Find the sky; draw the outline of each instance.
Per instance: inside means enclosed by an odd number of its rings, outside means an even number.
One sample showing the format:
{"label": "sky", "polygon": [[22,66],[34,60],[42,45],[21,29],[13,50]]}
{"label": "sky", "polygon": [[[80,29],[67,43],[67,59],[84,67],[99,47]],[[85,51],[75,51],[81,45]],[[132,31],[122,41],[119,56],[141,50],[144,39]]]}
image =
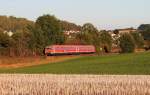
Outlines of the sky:
{"label": "sky", "polygon": [[85,23],[90,23],[94,24],[97,28],[102,29],[116,29],[132,27],[136,28],[141,24],[145,24],[150,23],[150,0],[0,0],[0,15],[14,16],[19,17],[24,17],[30,20],[31,20],[35,21],[38,17],[43,15],[44,14],[49,14],[54,15],[58,18],[62,20],[66,20],[77,24],[82,25]]}

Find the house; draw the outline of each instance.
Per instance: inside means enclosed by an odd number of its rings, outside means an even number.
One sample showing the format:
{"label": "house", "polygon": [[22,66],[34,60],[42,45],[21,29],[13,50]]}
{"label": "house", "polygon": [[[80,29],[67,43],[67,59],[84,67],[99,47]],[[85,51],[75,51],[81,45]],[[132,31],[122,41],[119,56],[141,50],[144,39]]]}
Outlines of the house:
{"label": "house", "polygon": [[69,31],[65,31],[63,32],[67,35],[79,33],[81,31],[77,31],[71,30]]}
{"label": "house", "polygon": [[137,31],[137,29],[131,28],[126,28],[124,29],[117,29],[118,33],[120,34],[125,33],[129,33]]}
{"label": "house", "polygon": [[11,37],[13,34],[13,32],[11,31],[4,31],[4,33]]}
{"label": "house", "polygon": [[76,34],[80,32],[81,31],[77,31],[71,30],[69,31],[64,31],[64,34],[70,38],[71,38]]}

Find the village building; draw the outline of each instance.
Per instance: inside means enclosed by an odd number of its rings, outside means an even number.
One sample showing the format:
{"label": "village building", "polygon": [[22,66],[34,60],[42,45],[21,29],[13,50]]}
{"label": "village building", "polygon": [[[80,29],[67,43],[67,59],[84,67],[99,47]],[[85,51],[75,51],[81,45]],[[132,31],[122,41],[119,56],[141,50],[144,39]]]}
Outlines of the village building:
{"label": "village building", "polygon": [[11,37],[13,34],[13,32],[11,31],[4,31],[4,33]]}
{"label": "village building", "polygon": [[117,29],[118,33],[120,34],[125,33],[129,33],[137,31],[137,29],[131,28],[126,28],[124,29]]}
{"label": "village building", "polygon": [[69,31],[64,31],[64,34],[69,38],[75,37],[73,36],[81,31],[77,31],[71,30]]}

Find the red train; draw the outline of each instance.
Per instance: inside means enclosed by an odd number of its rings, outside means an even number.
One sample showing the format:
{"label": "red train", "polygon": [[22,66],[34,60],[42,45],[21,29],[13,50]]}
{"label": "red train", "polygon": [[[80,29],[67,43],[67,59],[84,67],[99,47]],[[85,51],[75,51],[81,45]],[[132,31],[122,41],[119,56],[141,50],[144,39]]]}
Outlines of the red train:
{"label": "red train", "polygon": [[48,55],[65,54],[86,54],[84,53],[88,54],[95,53],[95,47],[91,45],[52,45],[45,48],[45,54]]}

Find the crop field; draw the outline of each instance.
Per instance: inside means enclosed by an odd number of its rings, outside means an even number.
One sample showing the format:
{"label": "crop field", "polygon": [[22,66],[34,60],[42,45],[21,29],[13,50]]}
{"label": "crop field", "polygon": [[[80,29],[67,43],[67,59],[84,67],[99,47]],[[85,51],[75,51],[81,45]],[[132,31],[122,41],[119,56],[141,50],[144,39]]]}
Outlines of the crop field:
{"label": "crop field", "polygon": [[0,76],[0,95],[150,95],[150,76],[134,76],[136,75],[130,76],[125,75],[119,76],[121,75],[116,76],[112,75],[59,75],[39,74],[30,75],[20,74],[22,75],[16,74],[17,75],[9,74],[3,74],[1,75]]}
{"label": "crop field", "polygon": [[[114,55],[96,56],[80,56],[72,59],[64,60],[66,61],[57,62],[51,63],[53,62],[49,62],[49,64],[36,65],[27,67],[15,68],[11,68],[7,69],[3,68],[0,69],[0,73],[14,73],[37,74],[93,74],[104,75],[102,74],[113,75],[150,75],[150,52],[145,52],[143,53],[124,54]],[[56,61],[58,60],[56,59],[55,59]]]}

